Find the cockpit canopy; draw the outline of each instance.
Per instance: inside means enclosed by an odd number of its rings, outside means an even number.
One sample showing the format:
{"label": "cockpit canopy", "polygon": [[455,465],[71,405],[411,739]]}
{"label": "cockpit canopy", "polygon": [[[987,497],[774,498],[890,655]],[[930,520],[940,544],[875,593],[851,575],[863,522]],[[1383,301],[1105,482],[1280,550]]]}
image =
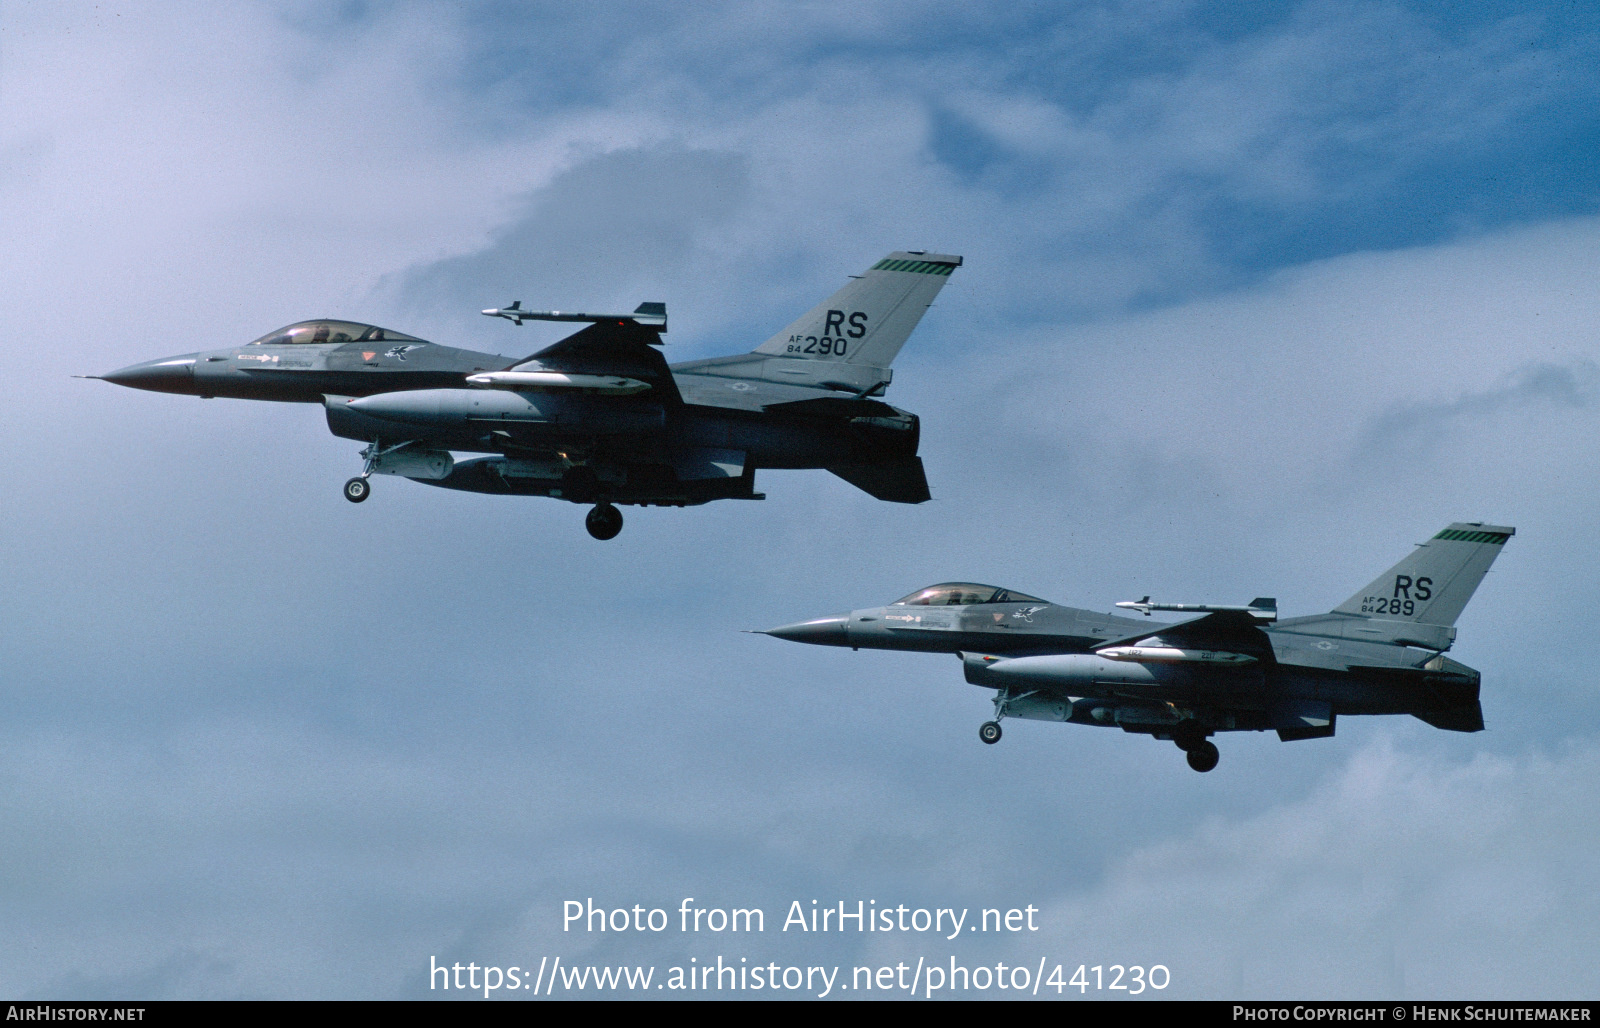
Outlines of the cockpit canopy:
{"label": "cockpit canopy", "polygon": [[297,323],[264,335],[246,345],[280,345],[367,342],[397,342],[420,343],[425,341],[408,335],[367,324],[330,320],[315,320]]}
{"label": "cockpit canopy", "polygon": [[894,605],[926,605],[933,606],[1023,602],[1042,603],[1048,602],[1035,597],[1011,590],[986,585],[970,583],[942,583],[921,590],[896,601]]}

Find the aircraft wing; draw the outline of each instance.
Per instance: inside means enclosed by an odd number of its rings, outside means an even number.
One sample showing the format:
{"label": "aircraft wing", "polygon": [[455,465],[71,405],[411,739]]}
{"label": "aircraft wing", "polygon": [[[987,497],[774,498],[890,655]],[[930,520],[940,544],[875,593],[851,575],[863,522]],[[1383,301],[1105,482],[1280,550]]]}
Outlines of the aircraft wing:
{"label": "aircraft wing", "polygon": [[605,376],[629,379],[647,383],[652,389],[645,395],[653,399],[680,401],[678,390],[666,362],[658,349],[660,329],[628,320],[596,323],[538,352],[507,370],[556,372],[570,375]]}
{"label": "aircraft wing", "polygon": [[1130,645],[1157,636],[1168,646],[1189,650],[1213,651],[1244,654],[1265,662],[1273,662],[1274,656],[1270,641],[1260,627],[1261,621],[1259,615],[1243,609],[1210,612],[1188,621],[1173,624],[1153,625],[1146,631],[1101,643],[1094,648],[1099,650]]}

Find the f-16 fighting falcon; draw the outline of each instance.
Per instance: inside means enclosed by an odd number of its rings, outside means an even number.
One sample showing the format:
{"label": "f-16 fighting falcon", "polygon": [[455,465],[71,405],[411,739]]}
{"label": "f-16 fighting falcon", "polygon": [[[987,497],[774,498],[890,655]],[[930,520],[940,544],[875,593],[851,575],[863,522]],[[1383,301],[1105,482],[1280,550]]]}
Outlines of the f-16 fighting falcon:
{"label": "f-16 fighting falcon", "polygon": [[[345,498],[358,503],[369,497],[371,474],[396,475],[447,488],[489,493],[554,497],[593,506],[585,524],[596,539],[613,539],[623,527],[617,504],[688,506],[720,499],[764,499],[753,487],[756,468],[826,469],[880,500],[914,504],[930,499],[918,449],[919,419],[880,400],[892,378],[891,363],[962,257],[911,251],[890,254],[749,354],[668,365],[658,348],[668,325],[664,303],[644,303],[627,315],[525,310],[519,303],[481,312],[520,325],[529,320],[588,323],[587,327],[522,360],[449,347],[371,325],[332,320],[301,321],[234,348],[179,355],[124,368],[99,377],[121,385],[161,392],[323,404],[333,434],[365,443],[363,470],[344,485]],[[457,462],[452,451],[492,454]]]}
{"label": "f-16 fighting falcon", "polygon": [[1198,615],[1175,623],[1152,624],[1137,618],[1063,607],[1011,590],[964,582],[930,586],[891,604],[770,629],[765,634],[800,642],[847,647],[954,653],[961,658],[967,682],[995,690],[993,719],[980,726],[980,740],[991,745],[1001,739],[1001,718],[1010,717],[1112,727],[1176,743],[1195,771],[1211,771],[1220,757],[1209,737],[1217,732],[1274,730],[1284,742],[1334,736],[1337,715],[1410,714],[1437,728],[1471,733],[1484,727],[1479,699],[1479,672],[1444,656],[1455,639],[1454,623],[1514,529],[1475,523],[1454,523],[1329,613],[1279,621],[1275,599],[1261,597],[1241,606],[1121,602],[1116,606],[1140,612],[1167,611]]}

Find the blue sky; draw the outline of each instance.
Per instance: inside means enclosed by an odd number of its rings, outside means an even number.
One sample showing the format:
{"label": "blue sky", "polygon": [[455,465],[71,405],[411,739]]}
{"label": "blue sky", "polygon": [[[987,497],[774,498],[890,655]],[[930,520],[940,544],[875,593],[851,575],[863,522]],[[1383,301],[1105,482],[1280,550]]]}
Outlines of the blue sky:
{"label": "blue sky", "polygon": [[[0,14],[1,399],[12,445],[0,548],[5,575],[0,741],[0,994],[33,997],[423,997],[429,958],[526,965],[541,956],[659,964],[727,956],[845,964],[921,957],[1168,965],[1171,997],[1591,997],[1599,943],[1592,831],[1600,751],[1589,628],[1600,615],[1595,478],[1600,19],[1574,4],[1083,5],[881,4],[248,4],[8,5]],[[306,316],[349,316],[458,345],[521,355],[557,336],[478,317],[481,307],[669,303],[669,360],[746,351],[885,253],[912,247],[967,257],[898,361],[891,402],[919,413],[934,501],[911,509],[878,503],[822,472],[763,472],[764,503],[632,512],[621,538],[596,545],[571,505],[460,495],[385,479],[360,508],[337,495],[358,460],[312,408],[148,395],[69,378],[167,354],[234,344]],[[1015,722],[992,749],[974,738],[990,707],[947,657],[817,651],[738,632],[893,599],[931,581],[976,578],[1093,609],[1149,592],[1194,602],[1276,595],[1286,615],[1324,610],[1453,520],[1515,524],[1519,531],[1463,618],[1455,657],[1483,671],[1487,732],[1457,737],[1406,719],[1346,719],[1333,741],[1226,737],[1218,771],[1195,776],[1171,747],[1107,731]],[[685,896],[779,912],[794,898],[1041,908],[1045,930],[1011,943],[766,935],[738,946],[678,936],[578,939],[559,930],[561,901],[675,906]]]}

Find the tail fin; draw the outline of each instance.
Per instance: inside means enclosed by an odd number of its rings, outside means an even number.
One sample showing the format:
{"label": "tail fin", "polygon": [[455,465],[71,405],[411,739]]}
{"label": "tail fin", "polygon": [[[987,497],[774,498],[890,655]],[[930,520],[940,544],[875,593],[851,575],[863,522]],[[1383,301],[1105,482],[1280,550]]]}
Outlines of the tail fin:
{"label": "tail fin", "polygon": [[1515,528],[1455,522],[1335,609],[1334,613],[1437,626],[1452,626]]}
{"label": "tail fin", "polygon": [[754,351],[759,354],[855,364],[887,369],[954,269],[962,264],[962,257],[913,251],[893,253],[853,280]]}

